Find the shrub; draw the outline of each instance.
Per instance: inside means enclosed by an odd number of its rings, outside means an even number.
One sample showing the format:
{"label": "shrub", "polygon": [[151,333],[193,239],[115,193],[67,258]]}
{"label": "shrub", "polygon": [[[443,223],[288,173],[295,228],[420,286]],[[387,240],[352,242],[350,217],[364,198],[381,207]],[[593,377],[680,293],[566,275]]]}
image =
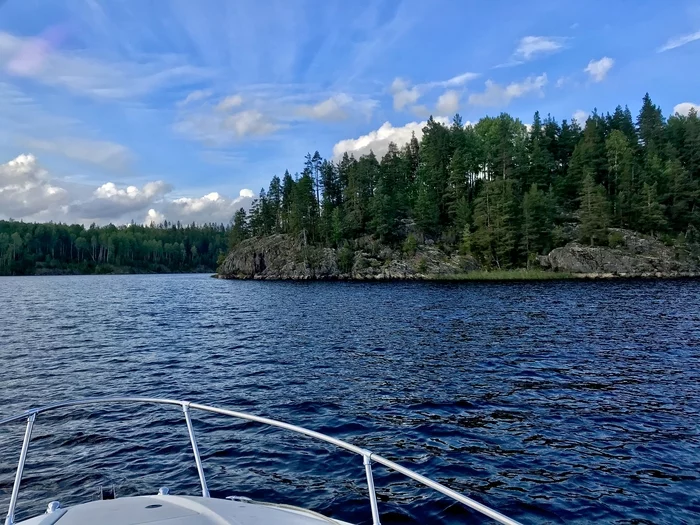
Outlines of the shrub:
{"label": "shrub", "polygon": [[411,256],[415,255],[417,248],[418,243],[416,238],[411,232],[408,236],[403,244],[403,252]]}
{"label": "shrub", "polygon": [[348,273],[352,270],[354,259],[355,254],[348,244],[345,244],[338,252],[337,258],[339,270],[343,273]]}
{"label": "shrub", "polygon": [[614,248],[620,247],[625,245],[625,238],[621,233],[616,231],[611,231],[608,236],[608,243],[609,247]]}

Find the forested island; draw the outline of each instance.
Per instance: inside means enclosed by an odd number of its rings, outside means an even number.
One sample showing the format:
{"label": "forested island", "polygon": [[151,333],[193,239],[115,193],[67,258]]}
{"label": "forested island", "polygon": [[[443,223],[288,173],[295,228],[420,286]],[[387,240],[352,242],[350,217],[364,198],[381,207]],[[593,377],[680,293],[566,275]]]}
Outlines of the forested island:
{"label": "forested island", "polygon": [[0,275],[127,273],[212,272],[228,247],[228,237],[230,228],[222,224],[188,225],[165,222],[148,226],[132,224],[117,227],[111,224],[103,227],[49,223],[26,223],[18,221],[0,221]]}
{"label": "forested island", "polygon": [[529,126],[505,113],[483,118],[475,125],[464,125],[458,114],[448,126],[430,117],[419,142],[414,135],[406,145],[391,144],[380,160],[372,153],[356,158],[346,153],[336,162],[324,159],[317,153],[307,155],[302,172],[293,177],[287,170],[281,178],[274,176],[267,191],[261,190],[249,213],[242,209],[235,214],[230,234],[232,251],[218,270],[221,278],[408,278],[521,268],[623,274],[691,274],[698,271],[700,164],[700,122],[695,110],[686,115],[674,114],[667,119],[647,94],[635,120],[629,108],[618,106],[612,114],[593,111],[584,124],[535,114]]}

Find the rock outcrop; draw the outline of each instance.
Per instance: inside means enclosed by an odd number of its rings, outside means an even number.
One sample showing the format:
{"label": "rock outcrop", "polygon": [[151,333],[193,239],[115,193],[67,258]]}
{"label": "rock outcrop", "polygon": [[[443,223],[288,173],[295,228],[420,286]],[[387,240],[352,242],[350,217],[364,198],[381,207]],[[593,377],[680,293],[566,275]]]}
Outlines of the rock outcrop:
{"label": "rock outcrop", "polygon": [[657,239],[640,235],[631,231],[619,229],[610,229],[619,242],[617,247],[595,247],[574,243],[552,250],[548,255],[539,257],[539,262],[544,269],[554,271],[594,277],[672,277],[695,276],[700,274],[700,259],[691,250],[681,250],[666,245]]}
{"label": "rock outcrop", "polygon": [[280,234],[267,237],[247,239],[230,252],[218,269],[218,277],[230,279],[252,279],[275,280],[283,279],[304,280],[315,279],[392,280],[422,279],[428,276],[453,275],[478,269],[479,265],[473,258],[456,255],[449,256],[432,246],[419,246],[414,254],[407,255],[370,240],[358,241],[354,248],[335,249],[306,245],[303,240]]}

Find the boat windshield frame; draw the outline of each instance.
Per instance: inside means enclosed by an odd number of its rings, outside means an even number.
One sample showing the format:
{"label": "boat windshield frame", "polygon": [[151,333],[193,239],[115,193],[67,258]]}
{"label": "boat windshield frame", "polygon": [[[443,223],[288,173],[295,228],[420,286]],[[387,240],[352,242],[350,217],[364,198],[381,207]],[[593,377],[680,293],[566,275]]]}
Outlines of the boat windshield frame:
{"label": "boat windshield frame", "polygon": [[50,411],[87,405],[136,403],[178,406],[183,411],[196,464],[203,498],[210,496],[190,413],[192,409],[259,423],[304,435],[339,447],[362,457],[368,488],[373,525],[380,525],[380,519],[372,472],[372,462],[378,463],[394,471],[402,474],[502,524],[509,525],[520,525],[518,522],[478,502],[439,483],[368,450],[336,438],[321,433],[288,423],[247,413],[214,407],[193,402],[168,399],[143,397],[104,397],[100,398],[89,398],[52,404],[29,410],[11,417],[0,419],[0,425],[24,419],[27,423],[9,504],[5,525],[14,525],[15,512],[22,476],[31,438],[33,426],[38,415]]}

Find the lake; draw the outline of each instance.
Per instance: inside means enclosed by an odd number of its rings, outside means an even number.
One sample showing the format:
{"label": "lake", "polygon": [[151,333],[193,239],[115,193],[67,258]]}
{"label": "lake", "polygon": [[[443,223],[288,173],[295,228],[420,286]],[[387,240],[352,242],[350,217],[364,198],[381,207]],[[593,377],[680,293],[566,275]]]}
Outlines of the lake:
{"label": "lake", "polygon": [[[496,283],[319,283],[223,281],[203,275],[0,277],[2,304],[0,418],[45,403],[92,396],[135,395],[183,399],[269,416],[326,433],[382,454],[526,523],[699,523],[700,511],[700,281],[644,281]],[[68,504],[95,498],[99,486],[114,484],[118,495],[154,493],[163,485],[175,493],[198,494],[199,485],[182,413],[176,408],[143,405],[62,411],[37,417],[18,507],[20,518],[43,510],[53,498]],[[192,412],[210,488],[214,496],[238,495],[299,505],[352,522],[371,523],[361,458],[302,437],[250,423]],[[465,523],[475,514],[396,474],[374,466],[382,523]],[[13,424],[0,428],[0,512],[5,515],[25,425]]]}

